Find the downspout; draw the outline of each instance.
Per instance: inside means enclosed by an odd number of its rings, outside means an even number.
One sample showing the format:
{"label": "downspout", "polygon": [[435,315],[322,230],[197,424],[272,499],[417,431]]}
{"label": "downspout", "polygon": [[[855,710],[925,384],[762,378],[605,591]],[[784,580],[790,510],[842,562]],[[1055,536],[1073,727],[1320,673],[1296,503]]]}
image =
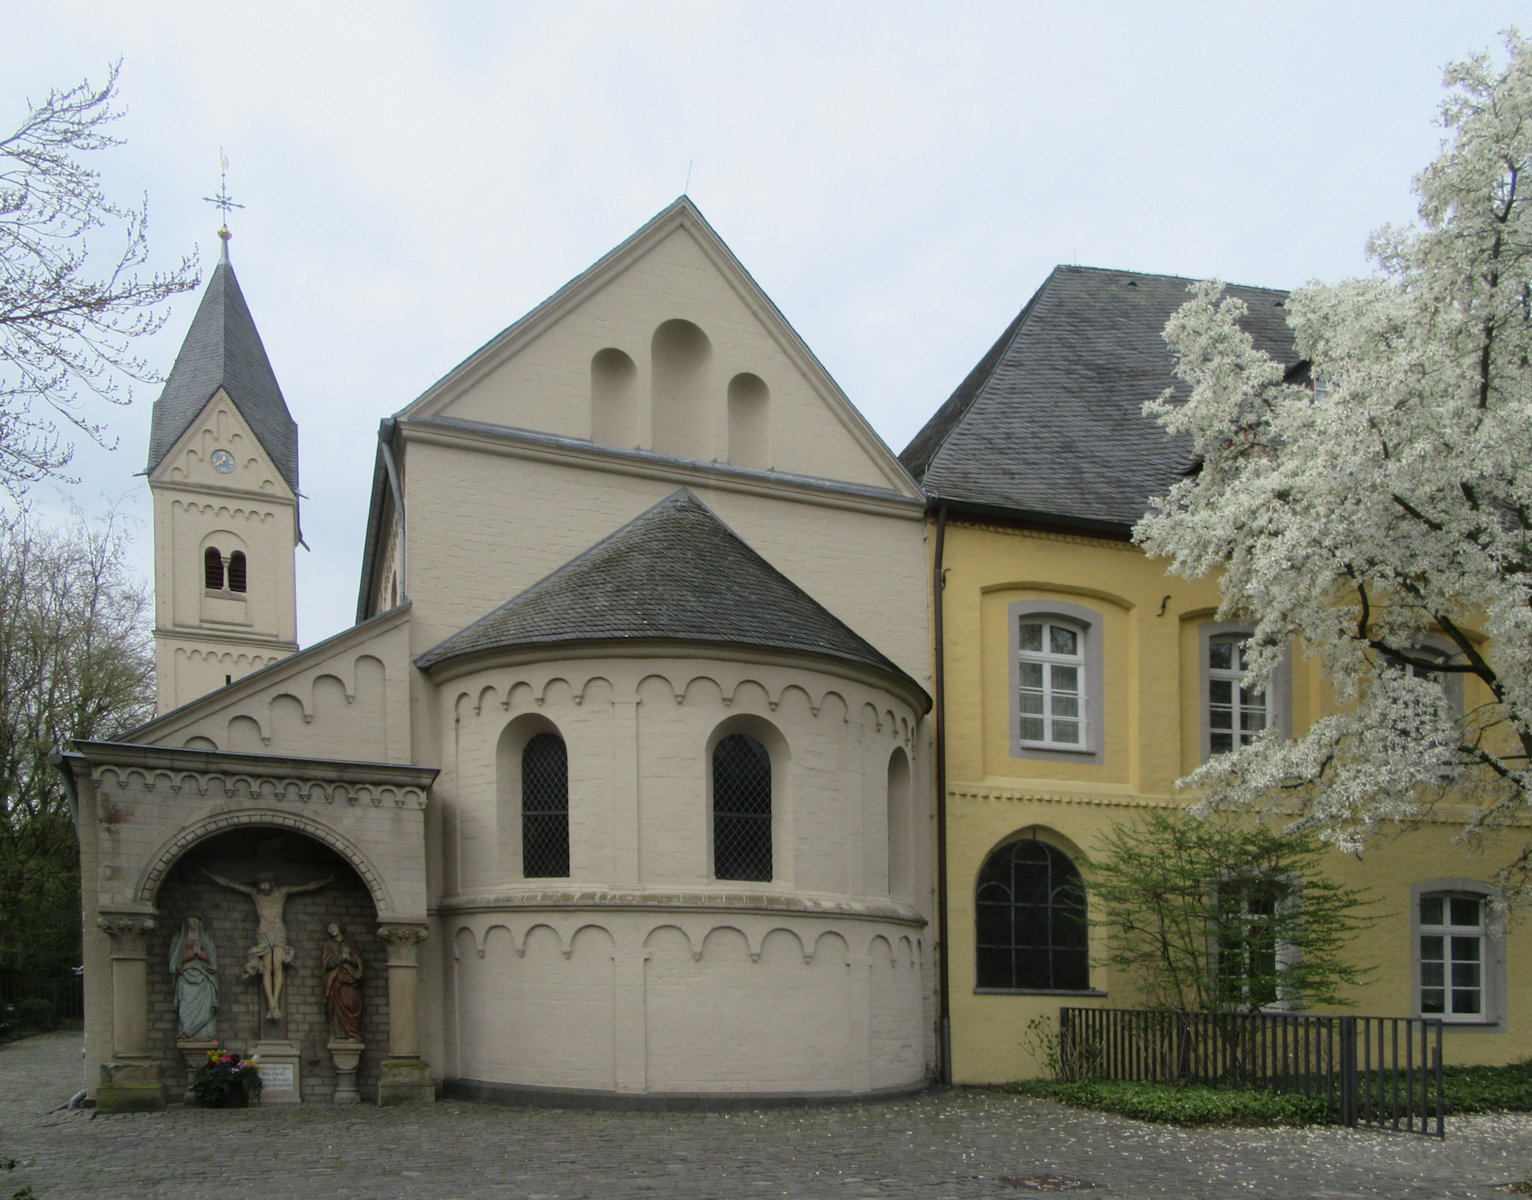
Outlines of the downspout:
{"label": "downspout", "polygon": [[940,1082],[946,1086],[952,1084],[947,874],[947,800],[945,732],[944,643],[943,591],[945,583],[943,562],[947,507],[938,508],[933,578],[934,670],[933,682],[936,730],[935,745],[935,810],[936,820],[938,973],[939,989]]}
{"label": "downspout", "polygon": [[399,529],[399,544],[398,548],[400,583],[400,602],[409,597],[406,556],[407,546],[403,492],[391,446],[397,425],[392,418],[383,422],[380,428],[379,445],[397,514]]}

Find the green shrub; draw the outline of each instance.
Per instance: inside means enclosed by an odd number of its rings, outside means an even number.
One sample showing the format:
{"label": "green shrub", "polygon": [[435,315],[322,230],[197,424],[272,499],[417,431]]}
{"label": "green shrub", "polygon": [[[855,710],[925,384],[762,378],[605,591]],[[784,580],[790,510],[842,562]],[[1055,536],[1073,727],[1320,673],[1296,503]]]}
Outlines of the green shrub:
{"label": "green shrub", "polygon": [[1095,1108],[1146,1121],[1190,1125],[1255,1126],[1316,1124],[1328,1120],[1324,1099],[1245,1088],[1218,1088],[1200,1085],[1178,1086],[1165,1084],[1103,1080],[1062,1083],[1035,1080],[1006,1085],[1007,1092],[1039,1096],[1077,1106]]}
{"label": "green shrub", "polygon": [[15,1006],[15,1027],[19,1030],[39,1032],[48,1032],[54,1030],[58,1023],[56,1011],[51,1001],[38,998],[30,998],[19,1001]]}
{"label": "green shrub", "polygon": [[[1220,1125],[1233,1126],[1322,1124],[1330,1119],[1324,1099],[1251,1088],[1098,1080],[1071,1082],[1032,1080],[1005,1085],[1005,1092],[1038,1096],[1081,1107],[1089,1107],[1147,1121],[1188,1125]],[[1445,1067],[1443,1087],[1447,1115],[1497,1111],[1532,1112],[1532,1060],[1503,1066]]]}
{"label": "green shrub", "polygon": [[1444,1069],[1444,1093],[1447,1112],[1464,1114],[1494,1111],[1532,1112],[1532,1060],[1496,1067],[1448,1067]]}

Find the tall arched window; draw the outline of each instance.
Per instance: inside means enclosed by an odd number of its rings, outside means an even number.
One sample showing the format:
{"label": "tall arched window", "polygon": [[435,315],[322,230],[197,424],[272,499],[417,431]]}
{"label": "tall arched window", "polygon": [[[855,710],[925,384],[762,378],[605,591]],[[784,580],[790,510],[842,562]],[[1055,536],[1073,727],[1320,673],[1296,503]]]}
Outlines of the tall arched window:
{"label": "tall arched window", "polygon": [[227,584],[230,591],[242,593],[246,592],[246,557],[243,551],[233,551],[229,557],[227,569]]}
{"label": "tall arched window", "polygon": [[772,842],[772,779],[770,754],[761,742],[746,734],[734,733],[721,738],[714,747],[712,758],[713,853],[715,878],[722,880],[770,881],[773,877]]}
{"label": "tall arched window", "polygon": [[209,546],[204,553],[204,577],[206,590],[223,590],[225,581],[223,560],[220,551],[215,547]]}
{"label": "tall arched window", "polygon": [[526,743],[521,757],[522,807],[522,864],[524,877],[568,877],[570,872],[567,752],[563,740],[556,734],[540,733]]}
{"label": "tall arched window", "polygon": [[913,898],[914,890],[912,881],[914,861],[911,845],[911,776],[908,756],[902,748],[896,748],[890,756],[887,774],[887,815],[888,893],[892,898],[909,900]]}
{"label": "tall arched window", "polygon": [[977,987],[1011,990],[1086,990],[1089,986],[1088,937],[1083,880],[1070,858],[1052,845],[1033,840],[1011,842],[992,853],[980,868],[976,896]]}

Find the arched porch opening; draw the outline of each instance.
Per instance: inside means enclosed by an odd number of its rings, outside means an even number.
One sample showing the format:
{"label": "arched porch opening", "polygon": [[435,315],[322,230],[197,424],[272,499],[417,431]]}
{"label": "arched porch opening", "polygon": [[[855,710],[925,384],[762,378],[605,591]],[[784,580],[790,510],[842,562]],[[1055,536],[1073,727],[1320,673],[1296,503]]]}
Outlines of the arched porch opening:
{"label": "arched porch opening", "polygon": [[[389,1051],[387,948],[378,933],[379,910],[367,882],[341,853],[296,829],[252,823],[212,834],[192,844],[162,870],[152,900],[158,915],[147,938],[149,1050],[168,1082],[185,1077],[176,973],[189,918],[199,918],[218,988],[214,1030],[200,1029],[202,1041],[215,1036],[221,1047],[247,1054],[263,1041],[284,1040],[298,1045],[303,1067],[299,1081],[304,1102],[331,1100],[337,1080],[327,1045],[334,1031],[327,1016],[325,952],[333,922],[354,945],[361,959],[361,1037],[366,1046],[356,1074],[362,1095],[375,1094],[382,1064]],[[238,888],[257,888],[268,877],[275,891],[285,892],[279,911],[286,943],[278,1017],[272,1017],[263,986],[258,951],[260,944],[256,898]]]}

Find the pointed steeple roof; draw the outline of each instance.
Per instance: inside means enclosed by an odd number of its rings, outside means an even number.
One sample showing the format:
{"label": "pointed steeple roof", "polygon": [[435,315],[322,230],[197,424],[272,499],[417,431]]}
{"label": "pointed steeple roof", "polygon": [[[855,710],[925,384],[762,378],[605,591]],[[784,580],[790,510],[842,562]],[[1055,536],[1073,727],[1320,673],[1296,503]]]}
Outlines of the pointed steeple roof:
{"label": "pointed steeple roof", "polygon": [[519,646],[628,639],[707,642],[823,656],[853,663],[909,680],[899,668],[754,551],[684,487],[484,617],[422,654],[415,663],[422,668],[467,655]]}
{"label": "pointed steeple roof", "polygon": [[294,494],[298,493],[298,429],[290,414],[227,255],[227,242],[162,392],[153,409],[147,472],[151,474],[201,413],[216,391],[222,386]]}

